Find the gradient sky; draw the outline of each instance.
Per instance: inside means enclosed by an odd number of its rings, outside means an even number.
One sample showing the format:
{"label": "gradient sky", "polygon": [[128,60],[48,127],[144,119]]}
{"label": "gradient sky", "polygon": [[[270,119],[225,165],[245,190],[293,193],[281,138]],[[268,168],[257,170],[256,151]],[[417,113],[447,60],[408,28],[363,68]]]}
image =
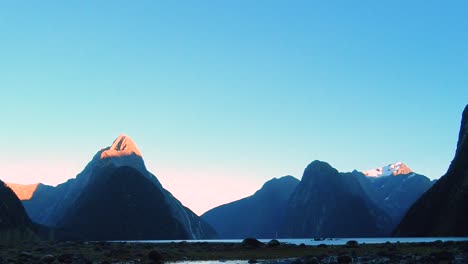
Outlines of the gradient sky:
{"label": "gradient sky", "polygon": [[60,183],[80,172],[100,148],[109,146],[120,133],[127,133],[139,145],[149,169],[159,178],[163,185],[185,204],[199,214],[213,207],[251,194],[268,179],[288,174],[300,178],[306,165],[316,159],[325,160],[340,171],[363,170],[402,160],[415,171],[434,179],[444,174],[454,154],[462,110],[468,102],[468,1],[205,1],[1,1],[0,6],[0,114],[1,126],[0,179],[20,183],[44,182],[50,184]]}

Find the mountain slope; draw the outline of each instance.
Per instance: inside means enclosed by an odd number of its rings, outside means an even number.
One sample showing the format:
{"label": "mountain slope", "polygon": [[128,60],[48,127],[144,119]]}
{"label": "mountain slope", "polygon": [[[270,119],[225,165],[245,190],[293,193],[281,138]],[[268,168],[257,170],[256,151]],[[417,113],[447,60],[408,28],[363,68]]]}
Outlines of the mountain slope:
{"label": "mountain slope", "polygon": [[285,236],[298,238],[305,237],[366,237],[382,235],[389,231],[384,229],[390,221],[390,218],[368,200],[358,182],[352,177],[348,177],[341,174],[327,163],[319,161],[315,161],[308,165],[299,184],[291,196],[288,205]]}
{"label": "mountain slope", "polygon": [[203,220],[209,223],[217,232],[220,238],[227,239],[237,239],[249,237],[264,238],[275,238],[281,230],[284,224],[286,206],[290,196],[300,181],[291,176],[285,176],[278,179],[275,178],[265,183],[261,189],[251,196],[246,198],[213,208],[201,216]]}
{"label": "mountain slope", "polygon": [[468,236],[468,133],[468,104],[463,112],[456,152],[453,161],[452,161],[446,174],[442,177],[411,207],[393,234],[396,236]]}
{"label": "mountain slope", "polygon": [[34,227],[33,224],[27,215],[20,201],[13,191],[0,180],[0,241],[9,240],[22,240],[36,237],[33,231]]}
{"label": "mountain slope", "polygon": [[169,208],[165,201],[164,194],[137,171],[132,168],[126,166],[104,171],[94,183],[86,187],[75,202],[73,207],[68,209],[64,216],[60,227],[66,230],[71,230],[89,240],[112,240],[149,239],[157,237],[168,239],[175,239],[188,237],[186,231],[178,220],[173,217]]}
{"label": "mountain slope", "polygon": [[[28,212],[33,220],[42,224],[63,229],[70,233],[75,234],[72,238],[87,239],[195,239],[212,238],[216,235],[213,229],[171,195],[168,191],[164,189],[156,177],[147,170],[138,147],[131,138],[125,135],[120,135],[110,147],[98,151],[91,161],[77,177],[55,187],[39,185],[30,200],[24,202]],[[145,233],[141,230],[150,230]]]}
{"label": "mountain slope", "polygon": [[40,184],[39,183],[33,184],[25,184],[27,185],[11,183],[6,183],[6,184],[9,188],[13,190],[17,197],[21,200],[27,200],[31,199],[35,191],[36,191]]}
{"label": "mountain slope", "polygon": [[[410,207],[416,200],[420,198],[422,194],[430,188],[434,184],[431,180],[425,176],[412,172],[407,166],[401,163],[405,169],[395,173],[395,171],[387,175],[373,176],[368,176],[363,173],[356,171],[345,174],[356,178],[363,190],[373,203],[388,214],[392,218],[393,224],[388,228],[393,230]],[[392,167],[396,168],[396,166],[390,165],[386,167]]]}

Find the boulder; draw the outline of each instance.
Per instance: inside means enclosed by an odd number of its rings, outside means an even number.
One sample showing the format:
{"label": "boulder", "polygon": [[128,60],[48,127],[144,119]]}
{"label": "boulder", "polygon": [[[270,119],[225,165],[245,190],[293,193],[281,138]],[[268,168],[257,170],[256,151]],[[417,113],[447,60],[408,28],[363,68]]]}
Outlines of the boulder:
{"label": "boulder", "polygon": [[148,254],[148,259],[154,263],[162,263],[163,261],[163,256],[159,251],[155,250],[151,250]]}
{"label": "boulder", "polygon": [[271,247],[276,247],[280,246],[280,242],[278,240],[274,239],[272,239],[272,240],[268,242],[268,246]]}
{"label": "boulder", "polygon": [[359,248],[359,243],[355,240],[350,240],[346,242],[345,246],[348,248]]}
{"label": "boulder", "polygon": [[258,240],[254,238],[247,238],[243,240],[242,245],[243,247],[248,248],[258,248],[264,245],[263,244],[263,243]]}

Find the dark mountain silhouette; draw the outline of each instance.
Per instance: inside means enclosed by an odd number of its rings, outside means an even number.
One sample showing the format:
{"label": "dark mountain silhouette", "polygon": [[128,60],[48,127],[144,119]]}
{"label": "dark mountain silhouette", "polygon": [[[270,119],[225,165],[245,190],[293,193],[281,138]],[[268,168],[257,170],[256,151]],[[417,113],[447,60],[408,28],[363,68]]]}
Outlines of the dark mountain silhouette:
{"label": "dark mountain silhouette", "polygon": [[[59,193],[64,189],[58,186],[65,186],[63,184],[55,187],[47,185],[40,183],[32,193],[29,199],[22,199],[22,202],[27,213],[31,218],[34,222],[45,225],[50,226],[54,226],[53,218],[49,216],[51,216],[50,208],[52,204],[57,204],[63,197],[65,192]],[[16,192],[16,188],[14,187],[11,189]]]}
{"label": "dark mountain silhouette", "polygon": [[349,173],[342,173],[346,176],[355,177],[360,184],[364,192],[371,201],[392,218],[392,223],[388,228],[388,230],[393,230],[413,203],[426,191],[435,183],[425,176],[412,172],[412,171],[406,174],[397,174],[388,176],[376,177],[371,177],[367,176],[363,173],[356,171]]}
{"label": "dark mountain silhouette", "polygon": [[23,201],[31,199],[34,193],[37,189],[39,187],[40,183],[32,184],[21,184],[9,183],[5,183],[9,188],[13,190],[18,198]]}
{"label": "dark mountain silhouette", "polygon": [[35,222],[56,228],[68,234],[67,239],[101,240],[140,239],[200,239],[217,237],[215,231],[189,209],[185,207],[166,190],[162,186],[155,176],[147,170],[138,147],[128,136],[121,135],[114,142],[112,146],[99,151],[81,173],[77,177],[55,187],[39,185],[30,199],[24,202],[27,212]]}
{"label": "dark mountain silhouette", "polygon": [[35,237],[34,226],[26,213],[24,208],[21,202],[15,194],[4,182],[0,180],[0,241],[9,240],[19,240],[30,239]]}
{"label": "dark mountain silhouette", "polygon": [[327,163],[320,161],[315,161],[310,164],[306,168],[300,183],[292,194],[289,201],[287,212],[287,218],[284,235],[288,237],[302,238],[307,237],[369,237],[385,235],[390,231],[385,229],[390,225],[391,221],[390,217],[381,210],[368,199],[357,180],[353,177],[349,177],[345,175],[341,174]]}
{"label": "dark mountain silhouette", "polygon": [[67,210],[62,220],[61,227],[66,230],[72,230],[89,240],[116,240],[145,239],[156,238],[177,239],[190,237],[184,227],[171,213],[169,206],[166,204],[163,192],[155,186],[139,172],[133,168],[124,166],[109,170],[102,171],[96,181],[86,187],[74,203],[74,206]]}
{"label": "dark mountain silhouette", "polygon": [[280,234],[284,224],[287,203],[291,194],[299,183],[299,180],[291,176],[285,176],[278,179],[275,178],[265,183],[262,188],[249,197],[214,208],[202,215],[202,219],[209,223],[217,232],[220,238],[231,239],[239,239],[248,237],[265,238],[273,238]]}
{"label": "dark mountain silhouette", "polygon": [[468,236],[468,104],[463,111],[461,124],[455,156],[449,167],[447,173],[436,182],[428,191],[423,194],[421,198],[414,203],[400,223],[394,233],[395,236]]}

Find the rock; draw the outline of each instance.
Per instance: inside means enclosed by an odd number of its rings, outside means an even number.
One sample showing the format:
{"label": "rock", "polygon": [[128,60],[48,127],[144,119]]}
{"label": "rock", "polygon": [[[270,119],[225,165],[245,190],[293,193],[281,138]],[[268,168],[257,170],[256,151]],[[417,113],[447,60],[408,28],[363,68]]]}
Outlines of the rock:
{"label": "rock", "polygon": [[303,264],[302,260],[298,258],[298,259],[293,260],[290,264]]}
{"label": "rock", "polygon": [[21,251],[20,256],[28,258],[32,258],[32,253],[28,251]]}
{"label": "rock", "polygon": [[84,264],[93,263],[88,259],[86,258],[81,254],[64,253],[57,257],[57,260],[61,263],[69,263],[80,264]]}
{"label": "rock", "polygon": [[66,254],[60,254],[62,255],[58,256],[58,261],[62,263],[72,263],[73,258],[73,254],[69,253],[64,253]]}
{"label": "rock", "polygon": [[262,246],[264,244],[258,240],[254,238],[247,238],[243,240],[242,245],[243,247],[248,248],[257,248]]}
{"label": "rock", "polygon": [[163,261],[163,256],[160,252],[156,250],[153,250],[149,252],[148,255],[149,260],[150,260],[154,263],[162,263]]}
{"label": "rock", "polygon": [[255,259],[251,259],[247,262],[250,264],[258,263],[259,262]]}
{"label": "rock", "polygon": [[432,255],[434,256],[437,263],[451,263],[454,259],[454,254],[448,251],[441,251],[433,254]]}
{"label": "rock", "polygon": [[274,239],[272,239],[272,240],[268,242],[268,246],[271,247],[276,247],[280,246],[280,242],[278,240]]}
{"label": "rock", "polygon": [[359,248],[359,243],[355,240],[350,240],[346,242],[345,246],[348,248]]}
{"label": "rock", "polygon": [[376,254],[377,256],[382,257],[390,257],[392,256],[392,252],[387,251],[383,250],[379,250]]}
{"label": "rock", "polygon": [[316,257],[310,256],[308,256],[304,258],[303,263],[306,264],[318,264],[319,262],[319,261]]}
{"label": "rock", "polygon": [[27,251],[23,251],[20,253],[20,257],[26,258],[29,259],[33,257],[31,252]]}
{"label": "rock", "polygon": [[337,257],[335,256],[326,256],[322,258],[320,263],[333,264],[339,263],[337,261]]}
{"label": "rock", "polygon": [[186,241],[181,241],[177,244],[180,246],[187,246],[188,244],[188,242]]}
{"label": "rock", "polygon": [[341,255],[343,256],[338,256],[337,261],[339,262],[337,263],[343,264],[347,264],[352,262],[352,257],[345,255]]}
{"label": "rock", "polygon": [[393,244],[389,243],[391,244],[386,244],[386,247],[388,251],[398,251],[398,249],[397,245]]}
{"label": "rock", "polygon": [[48,254],[49,255],[45,255],[41,257],[41,261],[45,263],[51,263],[56,259],[54,255]]}

